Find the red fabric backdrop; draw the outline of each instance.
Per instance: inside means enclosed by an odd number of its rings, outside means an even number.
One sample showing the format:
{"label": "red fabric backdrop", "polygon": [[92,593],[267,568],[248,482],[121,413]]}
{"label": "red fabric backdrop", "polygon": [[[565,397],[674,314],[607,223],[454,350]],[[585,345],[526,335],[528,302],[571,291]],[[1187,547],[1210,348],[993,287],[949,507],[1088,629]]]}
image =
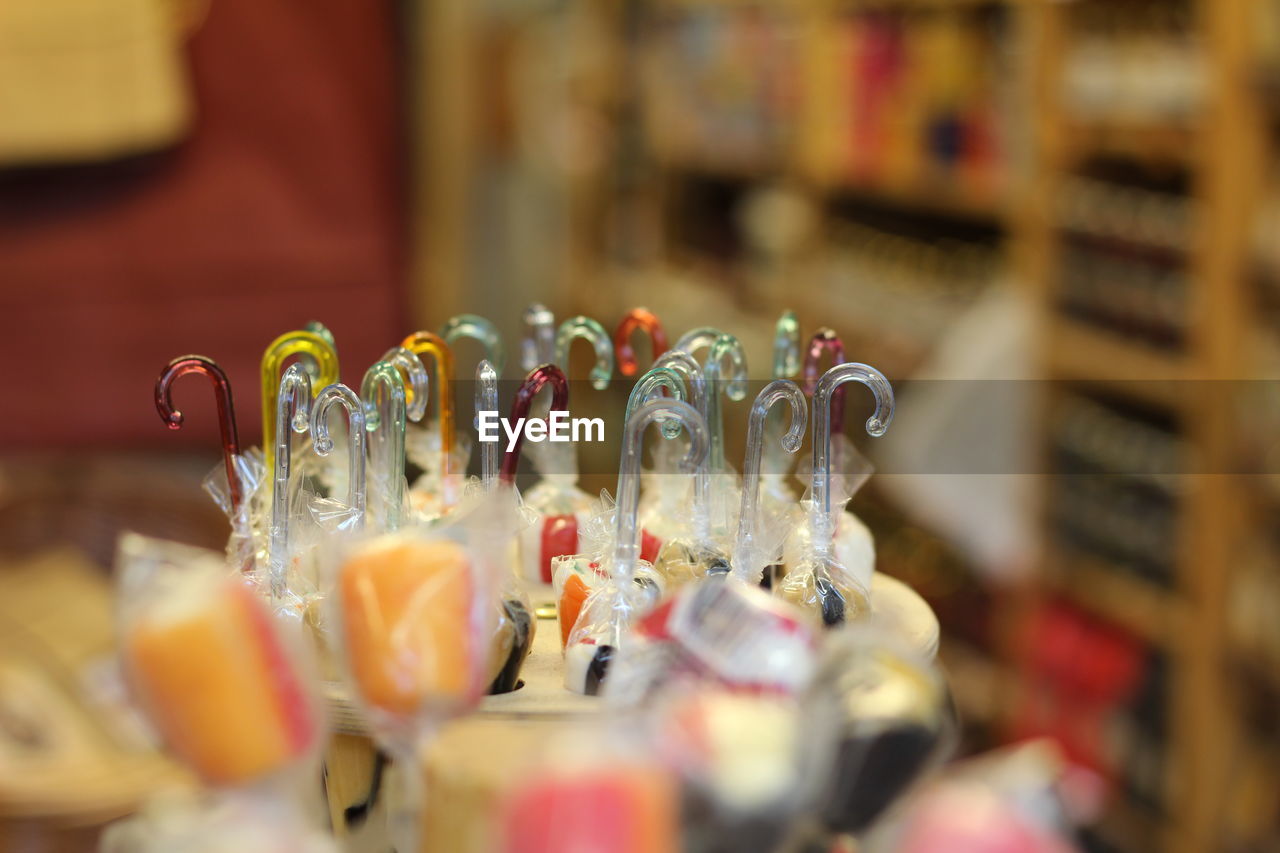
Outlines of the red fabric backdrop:
{"label": "red fabric backdrop", "polygon": [[394,11],[388,3],[329,0],[212,0],[208,19],[188,43],[198,122],[191,137],[174,151],[104,166],[6,171],[0,178],[0,361],[6,401],[0,421],[0,445],[5,451],[77,447],[174,447],[196,443],[215,448],[216,419],[207,383],[187,377],[175,396],[189,423],[177,434],[166,433],[151,403],[154,378],[170,357],[195,351],[219,360],[233,380],[243,441],[256,442],[260,433],[258,360],[273,336],[315,318],[329,325],[336,337],[347,383],[403,333],[404,209]]}

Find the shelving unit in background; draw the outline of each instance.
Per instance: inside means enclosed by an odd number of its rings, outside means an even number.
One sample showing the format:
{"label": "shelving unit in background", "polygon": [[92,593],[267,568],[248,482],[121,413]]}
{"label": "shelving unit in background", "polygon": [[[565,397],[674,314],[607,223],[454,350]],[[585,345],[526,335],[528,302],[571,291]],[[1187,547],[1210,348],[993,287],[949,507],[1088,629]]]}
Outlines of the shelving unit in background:
{"label": "shelving unit in background", "polygon": [[[912,375],[944,328],[988,287],[1021,286],[1032,304],[1047,384],[1040,424],[1047,470],[1041,496],[1044,555],[1030,583],[1009,590],[985,586],[939,541],[878,496],[857,506],[876,531],[881,566],[922,588],[955,634],[942,643],[964,712],[994,739],[1026,731],[1025,704],[1045,686],[1027,668],[1020,631],[1045,604],[1060,605],[1082,634],[1129,637],[1151,663],[1123,703],[1099,716],[1113,727],[1101,753],[1121,783],[1094,840],[1120,850],[1251,849],[1274,838],[1280,732],[1266,713],[1280,696],[1273,614],[1258,604],[1280,592],[1280,536],[1242,535],[1279,527],[1280,476],[1232,476],[1280,461],[1268,438],[1280,423],[1280,398],[1260,420],[1256,399],[1231,399],[1238,386],[1213,380],[1279,375],[1280,254],[1270,246],[1280,222],[1280,110],[1262,108],[1280,86],[1280,5],[1273,0],[1079,0],[630,0],[607,6],[616,86],[597,98],[614,120],[622,163],[584,177],[574,190],[573,239],[563,294],[572,307],[609,322],[637,303],[669,306],[668,325],[680,330],[715,318],[756,352],[767,352],[778,311],[796,308],[806,329],[829,324],[844,334],[852,356],[877,364],[895,381]],[[996,71],[965,77],[966,104],[996,103],[995,146],[963,168],[921,154],[954,152],[955,126],[905,123],[879,149],[866,131],[875,90],[891,88],[894,29],[933,33],[932,49]],[[454,107],[477,122],[458,81],[481,27],[450,12],[438,37],[448,60],[426,77],[440,90],[429,173],[452,194],[428,219],[429,317],[466,285],[458,196],[480,149],[456,123]],[[1167,566],[1138,565],[1068,529],[1108,499],[1117,517],[1158,515],[1174,546]],[[1106,467],[1105,436],[1119,434],[1122,446],[1176,448],[1180,487],[1162,498],[1157,484]],[[858,24],[882,63],[863,70],[864,101],[856,101],[849,42]],[[1062,482],[1121,484],[1119,493],[1089,492],[1064,514]],[[1134,741],[1135,719],[1163,734],[1163,745]],[[918,115],[908,96],[896,93],[892,111]],[[1050,685],[1068,717],[1076,707],[1060,686]],[[1267,193],[1261,220],[1250,222],[1256,196]],[[1082,454],[1095,468],[1070,475]],[[1254,14],[1271,9],[1273,26],[1260,25]],[[935,32],[958,21],[966,36]],[[659,105],[664,79],[676,101]],[[746,39],[751,49],[734,54],[732,38]]]}
{"label": "shelving unit in background", "polygon": [[[1240,731],[1224,700],[1229,679],[1223,663],[1227,593],[1244,526],[1246,487],[1233,448],[1241,437],[1232,413],[1233,380],[1246,376],[1245,243],[1254,191],[1247,176],[1257,165],[1257,106],[1244,87],[1249,4],[1209,2],[1115,4],[1089,1],[1075,4],[1045,4],[1039,13],[1037,149],[1042,153],[1036,208],[1025,229],[1024,269],[1037,286],[1044,319],[1044,361],[1051,381],[1046,394],[1046,436],[1050,473],[1046,480],[1044,581],[1033,588],[1027,614],[1048,601],[1066,600],[1141,640],[1167,675],[1159,797],[1143,799],[1128,791],[1114,801],[1094,836],[1109,849],[1250,849],[1264,839],[1242,837],[1232,825],[1231,748]],[[1132,563],[1103,540],[1109,527],[1134,540],[1144,526],[1167,535],[1169,558],[1156,574]],[[1075,276],[1096,287],[1106,275],[1112,303],[1131,295],[1129,316],[1099,316],[1072,288]],[[1133,485],[1134,466],[1152,448],[1160,451],[1171,490]],[[1106,421],[1077,428],[1062,421],[1062,396],[1083,395]],[[1147,94],[1163,111],[1136,115],[1129,109],[1139,98],[1125,88],[1163,85],[1166,91]],[[1084,177],[1093,201],[1072,212],[1061,204]],[[1125,51],[1147,51],[1147,80],[1126,69]],[[1091,447],[1092,456],[1064,453],[1063,442]],[[1122,465],[1108,465],[1107,445],[1123,452]],[[1082,232],[1093,253],[1078,251]],[[1080,490],[1080,480],[1108,487]],[[1131,834],[1144,825],[1159,836]],[[1072,518],[1094,519],[1072,529]]]}

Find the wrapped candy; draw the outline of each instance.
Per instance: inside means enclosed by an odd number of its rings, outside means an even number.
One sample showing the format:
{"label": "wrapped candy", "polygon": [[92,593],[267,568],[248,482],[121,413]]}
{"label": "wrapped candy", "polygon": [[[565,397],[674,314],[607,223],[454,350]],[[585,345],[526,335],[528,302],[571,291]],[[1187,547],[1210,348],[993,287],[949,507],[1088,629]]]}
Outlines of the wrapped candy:
{"label": "wrapped candy", "polygon": [[498,804],[496,843],[492,847],[493,853],[564,853],[568,851],[610,851],[614,853],[670,853],[680,849],[678,779],[633,732],[628,734],[618,727],[587,721],[549,743],[542,756],[516,774]]}
{"label": "wrapped candy", "polygon": [[790,427],[779,443],[787,453],[795,453],[799,448],[807,427],[808,405],[803,393],[795,383],[785,379],[776,379],[759,392],[750,412],[744,466],[744,478],[732,562],[735,577],[747,583],[760,584],[766,566],[771,564],[778,545],[778,534],[767,529],[761,522],[759,510],[760,472],[766,420],[773,405],[784,400],[789,402],[791,410]]}
{"label": "wrapped candy", "polygon": [[818,809],[822,822],[832,833],[862,833],[931,765],[942,757],[954,728],[953,708],[944,681],[934,665],[896,645],[888,634],[851,626],[830,634],[816,689],[834,694],[839,712],[833,762],[827,783],[822,786]]}
{"label": "wrapped candy", "polygon": [[[523,532],[520,541],[520,560],[523,576],[531,582],[549,584],[552,580],[551,563],[556,557],[576,553],[580,550],[580,531],[595,509],[595,500],[579,488],[576,449],[573,444],[545,442],[531,447],[529,453],[542,476],[541,480],[523,495],[525,506],[538,514],[538,521]],[[613,371],[613,352],[611,339],[599,323],[582,315],[564,321],[554,335],[554,361],[563,367],[568,364],[570,345],[579,337],[591,342],[596,352],[596,363],[591,372],[592,385],[599,390],[607,387]],[[526,340],[527,349],[537,349],[536,341],[545,341],[547,331],[543,326],[550,316],[542,306],[533,306],[526,314],[526,321],[532,325],[534,338]],[[517,416],[526,416],[529,412],[520,412]]]}
{"label": "wrapped candy", "polygon": [[407,415],[405,385],[399,370],[390,363],[380,360],[367,370],[362,380],[360,396],[364,404],[366,427],[369,434],[369,464],[366,470],[369,504],[368,511],[373,523],[381,530],[394,531],[401,525],[406,487],[404,447]]}
{"label": "wrapped candy", "polygon": [[302,663],[301,654],[249,585],[226,573],[221,560],[209,552],[126,533],[121,539],[117,560],[120,578],[120,645],[123,667],[131,689],[170,749],[208,783],[221,786],[242,785],[294,766],[314,753],[324,729],[317,702],[308,686],[310,674]]}
{"label": "wrapped candy", "polygon": [[613,556],[604,566],[609,580],[588,595],[570,635],[565,652],[566,687],[577,692],[594,693],[603,679],[610,659],[626,630],[647,603],[648,593],[634,582],[638,565],[640,544],[638,527],[639,475],[643,432],[649,424],[662,420],[678,420],[691,437],[683,466],[691,469],[705,456],[708,440],[705,422],[697,411],[681,400],[659,400],[647,401],[625,424],[619,472]]}
{"label": "wrapped candy", "polygon": [[[832,546],[836,559],[857,584],[869,589],[873,579],[875,563],[875,543],[870,529],[846,506],[874,472],[874,466],[842,435],[832,435],[832,474],[830,480],[833,508]],[[794,531],[784,542],[783,566],[777,567],[784,574],[790,567],[798,565],[811,550],[811,527],[804,522],[807,512],[806,506],[793,504],[788,514],[794,522]],[[798,478],[811,480],[811,460],[803,460],[797,471]]]}
{"label": "wrapped candy", "polygon": [[886,378],[872,367],[857,363],[844,363],[831,368],[817,384],[813,401],[814,426],[811,497],[807,507],[807,546],[796,564],[792,565],[777,590],[782,597],[803,608],[824,625],[836,625],[869,612],[869,587],[859,581],[840,560],[833,546],[833,537],[841,506],[832,500],[831,427],[831,402],[834,392],[847,381],[858,381],[868,386],[876,400],[876,411],[866,422],[867,432],[873,436],[882,435],[893,418],[893,391]]}
{"label": "wrapped candy", "polygon": [[334,587],[331,620],[343,654],[346,676],[378,740],[393,755],[398,781],[388,805],[392,836],[397,849],[417,850],[422,793],[419,756],[444,721],[474,708],[489,685],[499,555],[491,546],[512,523],[497,503],[480,503],[459,523],[431,529],[411,526],[354,545],[339,559]]}
{"label": "wrapped candy", "polygon": [[802,612],[760,590],[731,579],[710,577],[681,588],[665,598],[655,609],[635,620],[627,645],[615,657],[605,695],[617,705],[633,705],[672,683],[681,681],[714,682],[732,688],[757,692],[796,693],[808,685],[817,665],[818,639]]}
{"label": "wrapped candy", "polygon": [[[537,627],[529,600],[511,572],[503,573],[498,611],[491,647],[489,671],[490,679],[489,694],[510,693],[518,687],[520,670],[532,647]],[[505,500],[514,504],[519,501],[513,486],[500,484],[498,475],[497,446],[496,442],[482,442],[481,447],[481,487],[490,500]],[[498,406],[497,373],[486,359],[477,366],[475,411],[496,411]],[[522,524],[531,523],[526,514],[519,513]]]}
{"label": "wrapped candy", "polygon": [[[687,333],[677,342],[676,350],[692,354],[704,346],[711,348],[703,370],[707,385],[704,412],[710,434],[710,451],[695,479],[694,499],[692,510],[692,530],[685,535],[665,540],[654,566],[671,584],[684,583],[707,574],[728,572],[729,565],[727,544],[731,524],[730,506],[737,503],[737,477],[725,463],[723,448],[723,421],[720,402],[721,391],[732,399],[742,399],[746,390],[746,359],[741,343],[735,338],[705,326]],[[721,372],[727,359],[733,374],[727,383],[721,381]]]}
{"label": "wrapped candy", "polygon": [[228,562],[246,572],[252,571],[257,561],[258,543],[252,516],[253,499],[265,481],[265,468],[260,450],[252,449],[246,453],[241,450],[230,383],[224,371],[213,360],[201,355],[189,355],[173,359],[160,374],[155,385],[154,400],[162,421],[171,429],[180,429],[184,422],[184,413],[174,408],[172,400],[172,384],[180,377],[189,374],[205,375],[212,383],[218,408],[223,454],[222,472],[216,469],[205,480],[204,489],[229,518],[232,530],[227,547]]}
{"label": "wrapped candy", "polygon": [[[310,429],[309,416],[312,393],[309,375],[299,363],[287,367],[281,380],[277,399],[276,432],[273,437],[275,466],[269,531],[268,580],[270,595],[276,607],[294,611],[292,598],[287,601],[291,574],[296,598],[298,566],[297,554],[291,549],[290,532],[295,503],[290,489],[293,433],[305,433]],[[313,582],[310,592],[316,589]]]}
{"label": "wrapped candy", "polygon": [[[664,543],[679,536],[685,527],[682,521],[688,514],[683,505],[689,495],[690,477],[678,470],[681,456],[674,441],[666,441],[654,449],[654,470],[642,476],[643,491],[639,511],[643,539],[642,543],[644,558],[653,562]],[[679,350],[669,350],[659,358],[649,373],[680,380],[687,391],[680,399],[686,399],[705,418],[707,403],[705,378],[698,362],[689,353]],[[692,477],[695,506],[705,506],[709,502],[710,474],[701,468]],[[634,411],[633,400],[638,405],[654,395],[637,396],[634,387],[628,411]],[[663,427],[663,436],[671,440],[676,434]]]}

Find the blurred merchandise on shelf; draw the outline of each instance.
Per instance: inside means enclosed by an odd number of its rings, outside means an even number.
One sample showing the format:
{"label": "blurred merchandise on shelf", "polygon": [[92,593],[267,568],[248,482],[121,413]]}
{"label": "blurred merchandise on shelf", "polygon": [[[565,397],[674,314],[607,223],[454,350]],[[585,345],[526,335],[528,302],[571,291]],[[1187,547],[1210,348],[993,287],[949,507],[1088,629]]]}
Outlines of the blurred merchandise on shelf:
{"label": "blurred merchandise on shelf", "polygon": [[1196,13],[1189,2],[1143,2],[1132,3],[1089,2],[1080,4],[1075,14],[1073,38],[1064,58],[1063,98],[1070,117],[1077,120],[1118,124],[1141,124],[1151,122],[1187,122],[1195,119],[1204,101],[1206,84],[1203,51],[1193,20]]}
{"label": "blurred merchandise on shelf", "polygon": [[1063,547],[1106,562],[1109,566],[1166,586],[1173,586],[1179,489],[1177,474],[1186,457],[1186,449],[1167,423],[1153,422],[1148,414],[1074,393],[1062,393],[1053,409],[1050,439],[1054,474],[1050,480],[1049,511]]}

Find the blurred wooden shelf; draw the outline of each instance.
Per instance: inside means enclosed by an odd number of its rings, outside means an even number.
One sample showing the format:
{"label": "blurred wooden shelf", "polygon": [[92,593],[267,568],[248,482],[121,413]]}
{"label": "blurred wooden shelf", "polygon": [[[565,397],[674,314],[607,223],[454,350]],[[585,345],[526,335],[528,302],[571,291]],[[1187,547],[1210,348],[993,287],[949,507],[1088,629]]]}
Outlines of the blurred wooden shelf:
{"label": "blurred wooden shelf", "polygon": [[1185,402],[1184,382],[1192,377],[1190,362],[1185,355],[1131,340],[1111,331],[1069,318],[1058,316],[1051,321],[1048,331],[1048,366],[1051,378],[1073,380],[1104,386],[1143,401],[1176,410]]}
{"label": "blurred wooden shelf", "polygon": [[1156,165],[1191,166],[1198,153],[1202,136],[1197,128],[1190,123],[1175,121],[1123,121],[1098,120],[1094,121],[1068,121],[1061,130],[1061,144],[1068,160],[1075,161],[1095,156],[1115,157]]}
{"label": "blurred wooden shelf", "polygon": [[1187,622],[1187,607],[1176,594],[1101,561],[1075,555],[1053,554],[1046,561],[1046,580],[1049,588],[1096,616],[1121,627],[1138,637],[1162,649],[1169,649]]}
{"label": "blurred wooden shelf", "polygon": [[820,189],[828,195],[863,199],[877,204],[934,215],[945,216],[1002,224],[1007,220],[1013,206],[1007,198],[998,192],[968,188],[952,179],[925,180],[927,179],[868,181],[836,178],[821,180]]}

